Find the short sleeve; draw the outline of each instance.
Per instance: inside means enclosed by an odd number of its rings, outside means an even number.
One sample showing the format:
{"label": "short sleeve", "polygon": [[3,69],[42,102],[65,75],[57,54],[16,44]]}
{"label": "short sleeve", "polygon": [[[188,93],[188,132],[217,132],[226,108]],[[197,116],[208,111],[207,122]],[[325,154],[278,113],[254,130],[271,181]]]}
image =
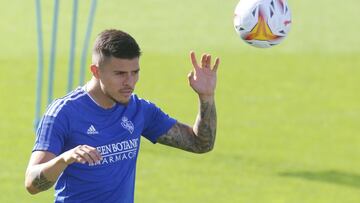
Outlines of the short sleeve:
{"label": "short sleeve", "polygon": [[176,122],[176,120],[165,113],[153,103],[144,100],[143,104],[145,108],[144,113],[144,129],[142,135],[149,140],[154,143],[156,143],[156,141],[159,137],[167,132]]}
{"label": "short sleeve", "polygon": [[48,151],[56,155],[57,155],[61,154],[64,147],[65,137],[68,133],[67,132],[68,127],[67,124],[68,123],[66,118],[62,111],[56,115],[50,115],[46,114],[42,117],[41,122],[40,122],[36,132],[36,139],[33,151]]}

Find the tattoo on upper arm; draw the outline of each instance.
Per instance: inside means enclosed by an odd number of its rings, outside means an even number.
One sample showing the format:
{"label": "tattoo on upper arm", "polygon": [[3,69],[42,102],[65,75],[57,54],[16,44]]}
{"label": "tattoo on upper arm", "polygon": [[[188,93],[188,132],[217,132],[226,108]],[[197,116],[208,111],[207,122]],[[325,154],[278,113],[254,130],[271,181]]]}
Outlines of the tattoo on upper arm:
{"label": "tattoo on upper arm", "polygon": [[188,126],[184,124],[177,122],[166,134],[160,137],[159,136],[158,142],[162,144],[174,147],[188,151],[193,151],[196,147],[194,142],[195,138],[195,135],[192,129]]}
{"label": "tattoo on upper arm", "polygon": [[216,131],[216,111],[214,103],[200,102],[200,111],[197,117],[194,127],[192,128],[184,124],[178,122],[164,135],[159,138],[158,141],[159,143],[182,149],[188,151],[198,153],[202,153],[210,151],[214,146]]}
{"label": "tattoo on upper arm", "polygon": [[34,173],[33,171],[33,176],[35,176],[33,181],[32,184],[34,187],[41,191],[47,190],[47,189],[51,188],[54,183],[54,182],[49,180],[44,176],[43,172],[39,169],[35,169]]}

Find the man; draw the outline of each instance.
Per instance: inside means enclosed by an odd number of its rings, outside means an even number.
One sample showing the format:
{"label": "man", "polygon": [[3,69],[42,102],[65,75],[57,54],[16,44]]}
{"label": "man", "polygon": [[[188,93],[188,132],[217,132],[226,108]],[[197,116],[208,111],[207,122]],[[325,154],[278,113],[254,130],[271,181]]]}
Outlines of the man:
{"label": "man", "polygon": [[211,56],[206,54],[202,56],[200,65],[196,60],[194,52],[190,53],[193,69],[188,76],[189,84],[198,95],[200,105],[195,124],[191,127],[170,117],[149,101],[139,98],[133,92],[139,77],[140,65],[139,67],[140,48],[134,39],[128,34],[119,30],[104,30],[97,38],[93,49],[91,70],[93,77],[84,87],[80,87],[62,98],[54,100],[47,109],[38,127],[35,145],[26,171],[25,184],[26,188],[32,195],[51,188],[55,184],[55,202],[94,202],[129,203],[134,201],[134,189],[136,162],[141,135],[154,143],[159,143],[196,153],[204,153],[210,151],[214,145],[216,130],[216,113],[214,99],[214,94],[216,82],[216,73],[220,59],[216,59],[215,64],[211,66]]}

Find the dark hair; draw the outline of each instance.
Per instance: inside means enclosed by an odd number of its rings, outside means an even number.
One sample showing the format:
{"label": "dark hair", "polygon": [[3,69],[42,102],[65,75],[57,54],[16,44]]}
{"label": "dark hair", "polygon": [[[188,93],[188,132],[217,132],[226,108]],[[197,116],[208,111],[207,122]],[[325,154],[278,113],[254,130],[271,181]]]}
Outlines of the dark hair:
{"label": "dark hair", "polygon": [[93,49],[93,54],[92,59],[95,64],[99,65],[104,63],[107,58],[114,57],[124,59],[132,59],[140,56],[141,52],[139,46],[133,37],[132,37],[127,33],[120,30],[112,29],[108,29],[110,30],[105,30],[98,35],[95,41]]}

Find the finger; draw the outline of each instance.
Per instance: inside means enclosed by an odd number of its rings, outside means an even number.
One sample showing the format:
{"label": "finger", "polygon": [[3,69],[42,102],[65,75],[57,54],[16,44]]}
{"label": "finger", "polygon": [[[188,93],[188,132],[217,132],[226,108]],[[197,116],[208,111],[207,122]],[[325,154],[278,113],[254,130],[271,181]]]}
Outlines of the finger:
{"label": "finger", "polygon": [[99,153],[96,149],[97,148],[95,148],[88,146],[85,145],[85,146],[80,149],[85,152],[84,156],[86,160],[89,160],[89,163],[95,163],[100,161],[101,159],[101,157]]}
{"label": "finger", "polygon": [[212,55],[208,54],[206,60],[206,67],[205,65],[206,68],[210,68],[211,64],[211,56]]}
{"label": "finger", "polygon": [[72,156],[75,160],[77,162],[85,164],[86,162],[86,160],[80,155],[76,153],[77,154],[73,154]]}
{"label": "finger", "polygon": [[188,76],[189,79],[193,77],[193,71],[190,71],[187,76]]}
{"label": "finger", "polygon": [[190,54],[191,61],[193,66],[195,69],[198,68],[199,68],[199,66],[196,59],[195,52],[193,51],[191,51]]}
{"label": "finger", "polygon": [[85,149],[89,150],[88,151],[88,152],[93,159],[93,160],[98,161],[102,160],[102,157],[100,153],[96,148],[86,145],[85,144]]}
{"label": "finger", "polygon": [[220,63],[220,59],[218,58],[216,58],[215,63],[212,69],[212,70],[216,72]]}
{"label": "finger", "polygon": [[81,148],[76,152],[85,160],[85,162],[91,163],[89,164],[93,164],[95,163],[95,159],[94,161],[93,159],[90,155],[86,150],[87,149]]}
{"label": "finger", "polygon": [[203,68],[207,66],[206,65],[207,54],[203,54],[201,60],[201,65],[202,63],[201,67]]}
{"label": "finger", "polygon": [[195,79],[195,77],[194,79],[195,75],[194,71],[191,71],[188,75],[188,79],[190,83]]}
{"label": "finger", "polygon": [[80,155],[82,159],[91,164],[95,163],[98,160],[93,160],[95,159],[91,156],[89,146],[84,145],[80,145],[75,151],[76,154]]}
{"label": "finger", "polygon": [[81,149],[83,146],[84,145],[81,145],[77,146],[73,151],[73,153],[72,158],[73,156],[77,163],[78,162],[85,164],[86,162],[86,161],[82,155],[81,154]]}

